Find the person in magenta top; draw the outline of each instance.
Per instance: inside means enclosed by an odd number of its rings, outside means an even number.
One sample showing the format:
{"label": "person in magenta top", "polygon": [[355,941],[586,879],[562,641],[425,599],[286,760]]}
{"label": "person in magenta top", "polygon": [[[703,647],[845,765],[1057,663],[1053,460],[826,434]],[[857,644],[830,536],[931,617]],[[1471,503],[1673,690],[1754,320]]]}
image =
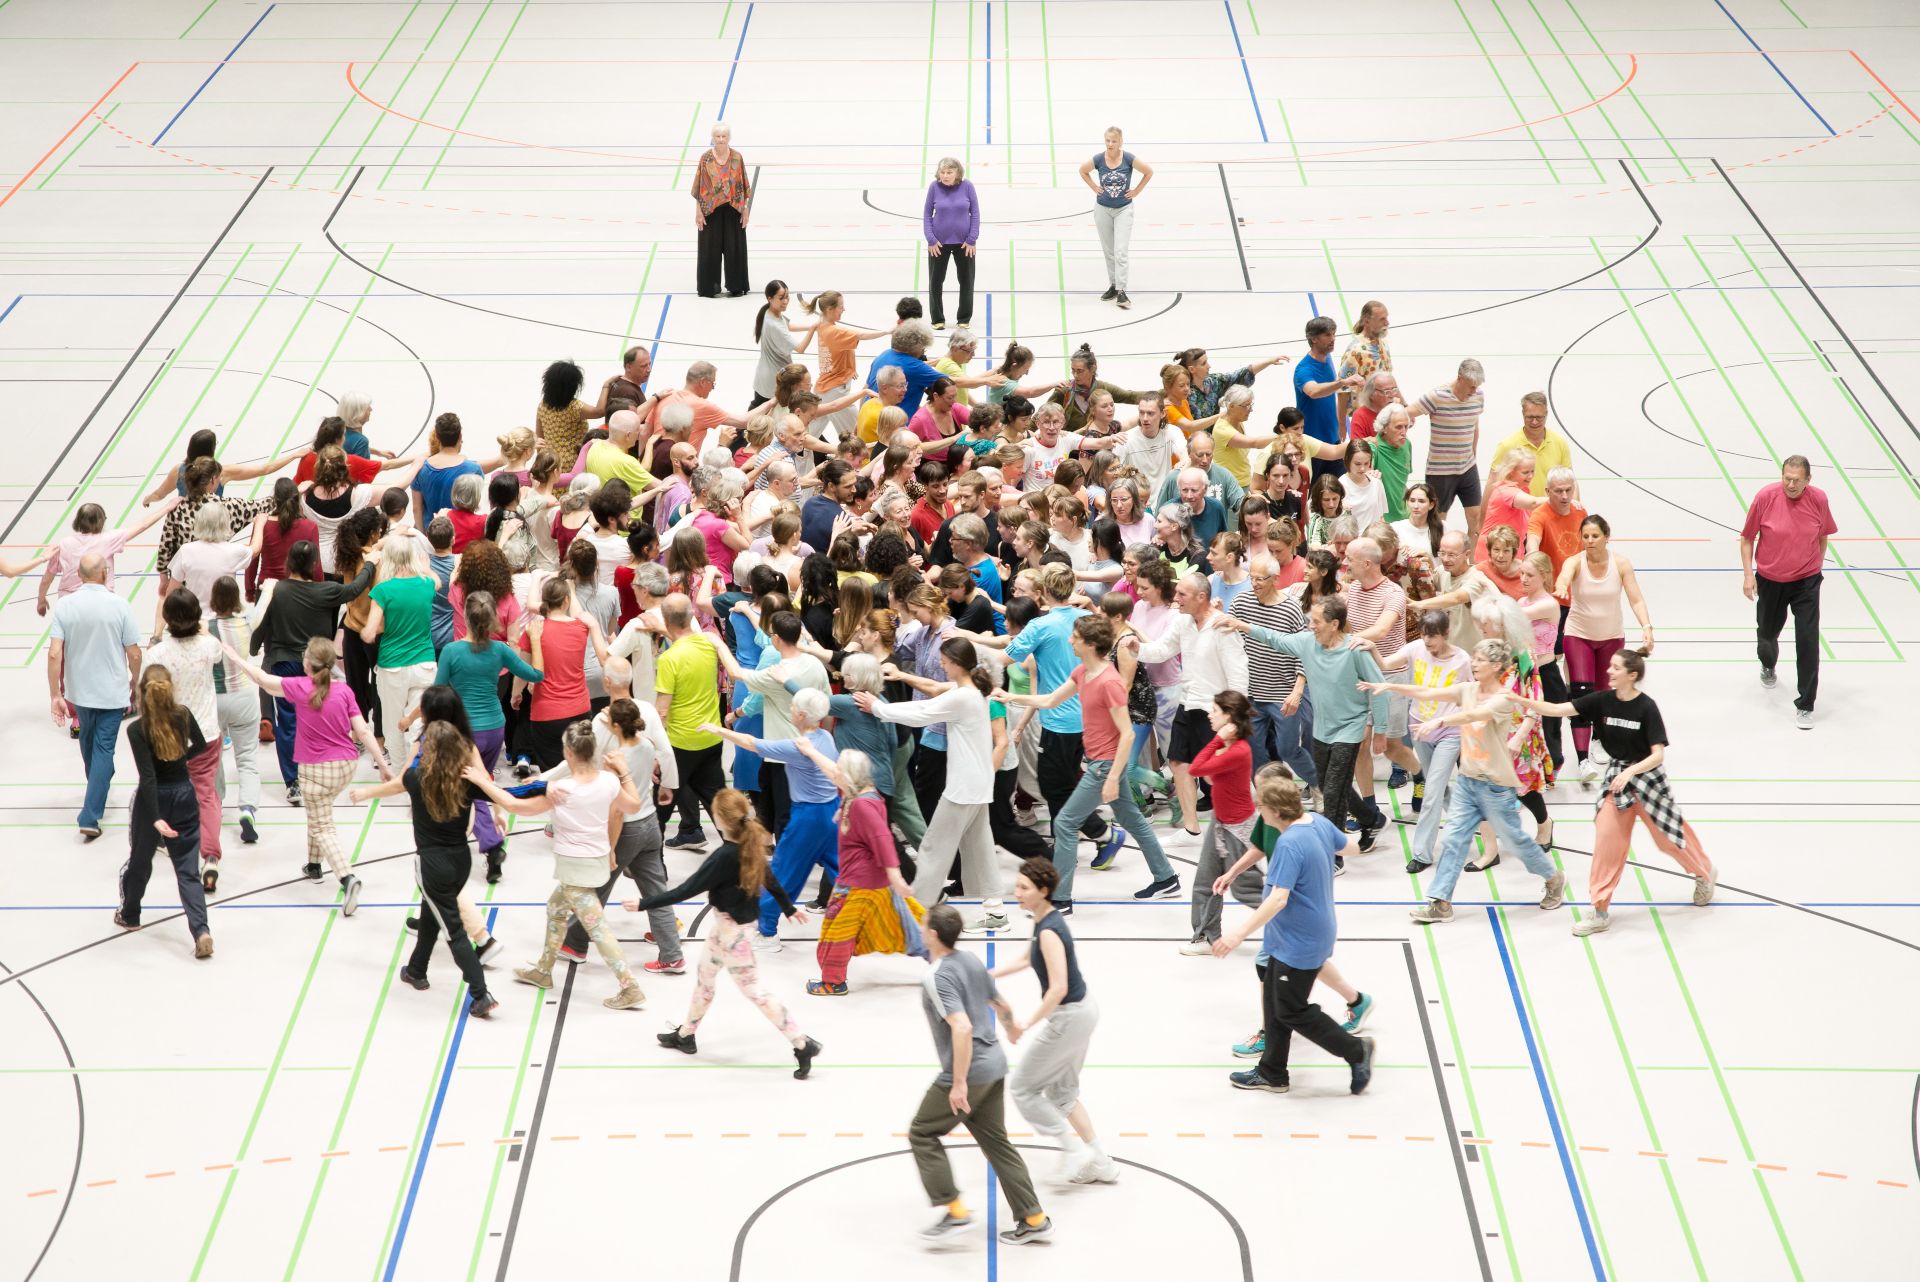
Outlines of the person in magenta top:
{"label": "person in magenta top", "polygon": [[706,546],[708,561],[719,571],[723,583],[732,581],[733,562],[738,553],[751,547],[752,539],[743,522],[740,486],[732,480],[723,478],[714,482],[703,497],[701,509],[695,513],[691,524],[699,532]]}
{"label": "person in magenta top", "polygon": [[1795,623],[1797,688],[1795,720],[1800,729],[1810,729],[1818,682],[1819,648],[1819,598],[1827,539],[1837,531],[1825,492],[1810,484],[1810,463],[1803,455],[1792,455],[1783,462],[1781,481],[1764,486],[1753,500],[1740,535],[1744,595],[1756,603],[1757,647],[1762,686],[1772,690],[1777,684],[1778,639],[1790,611]]}
{"label": "person in magenta top", "polygon": [[[1193,778],[1210,780],[1213,811],[1201,847],[1193,882],[1191,923],[1193,938],[1181,950],[1185,956],[1211,955],[1213,942],[1220,938],[1223,896],[1214,890],[1215,883],[1248,849],[1257,815],[1252,788],[1253,758],[1251,743],[1254,710],[1251,700],[1239,690],[1221,690],[1207,713],[1215,736],[1202,746],[1188,768]],[[1257,908],[1264,898],[1263,878],[1251,865],[1232,881],[1233,894],[1244,905]]]}

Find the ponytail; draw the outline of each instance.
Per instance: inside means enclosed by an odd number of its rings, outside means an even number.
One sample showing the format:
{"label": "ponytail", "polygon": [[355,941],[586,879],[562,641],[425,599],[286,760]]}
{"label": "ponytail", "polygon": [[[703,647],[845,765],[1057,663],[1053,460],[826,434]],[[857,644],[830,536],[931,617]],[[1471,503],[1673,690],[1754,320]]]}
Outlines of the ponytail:
{"label": "ponytail", "polygon": [[793,295],[793,301],[804,311],[810,315],[842,305],[844,299],[842,293],[836,290],[826,290],[818,294],[810,301],[797,294]]}
{"label": "ponytail", "polygon": [[723,789],[714,798],[712,809],[716,824],[722,831],[723,836],[734,842],[739,852],[739,885],[748,896],[757,898],[765,884],[772,843],[768,830],[759,823],[747,794],[735,789]]}
{"label": "ponytail", "polygon": [[339,657],[331,639],[316,637],[309,640],[303,656],[303,668],[314,685],[307,704],[310,709],[319,710],[325,705],[330,693],[333,667]]}
{"label": "ponytail", "polygon": [[776,279],[769,281],[764,290],[765,300],[756,314],[754,325],[754,338],[757,343],[762,337],[764,321],[770,307],[771,300],[782,290],[788,288],[783,281]]}
{"label": "ponytail", "polygon": [[182,723],[183,710],[178,703],[170,669],[155,663],[146,668],[140,679],[141,712],[148,742],[156,758],[171,762],[185,756],[187,738]]}

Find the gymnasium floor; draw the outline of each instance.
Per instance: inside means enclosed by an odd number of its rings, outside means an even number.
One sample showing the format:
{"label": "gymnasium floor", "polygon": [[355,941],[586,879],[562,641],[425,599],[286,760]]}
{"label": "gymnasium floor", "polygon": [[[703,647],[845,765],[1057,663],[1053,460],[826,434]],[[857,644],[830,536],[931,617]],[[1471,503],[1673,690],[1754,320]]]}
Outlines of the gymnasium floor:
{"label": "gymnasium floor", "polygon": [[[301,441],[344,390],[373,394],[375,443],[411,448],[435,413],[458,409],[476,446],[531,415],[544,362],[570,355],[598,381],[633,340],[655,347],[658,388],[709,358],[727,404],[747,401],[753,302],[695,298],[686,187],[710,123],[723,114],[754,173],[753,276],[848,292],[850,320],[878,327],[926,264],[912,219],[937,159],[959,155],[987,205],[977,322],[995,355],[1017,335],[1051,375],[1086,340],[1115,381],[1144,388],[1172,350],[1204,344],[1218,367],[1301,348],[1302,322],[1387,299],[1401,385],[1418,392],[1473,354],[1489,369],[1489,430],[1511,431],[1522,391],[1547,388],[1585,488],[1643,574],[1660,638],[1649,687],[1667,711],[1678,792],[1726,879],[1708,911],[1657,854],[1629,873],[1610,935],[1570,939],[1584,896],[1591,802],[1569,787],[1554,794],[1574,905],[1543,917],[1518,869],[1468,876],[1453,926],[1413,927],[1399,831],[1341,881],[1342,968],[1377,998],[1381,1073],[1363,1098],[1310,1047],[1284,1099],[1228,1090],[1229,1047],[1256,1023],[1250,949],[1229,963],[1180,958],[1187,906],[1132,903],[1142,864],[1082,879],[1081,956],[1105,1015],[1085,1077],[1088,1105],[1127,1170],[1117,1186],[1042,1190],[1059,1230],[1050,1246],[923,1253],[913,1235],[927,1215],[900,1133],[934,1068],[911,960],[861,960],[849,1001],[807,999],[808,943],[765,965],[827,1052],[806,1085],[760,1017],[725,986],[692,1061],[653,1045],[692,981],[652,979],[644,1014],[602,1010],[612,982],[595,960],[544,1001],[499,970],[500,1019],[465,1023],[444,955],[428,995],[395,985],[411,883],[407,813],[383,804],[341,816],[370,892],[353,920],[299,876],[302,819],[270,784],[261,844],[233,850],[212,919],[219,955],[199,965],[157,879],[142,934],[110,924],[125,810],[90,848],[73,838],[80,770],[45,715],[44,630],[27,580],[0,593],[0,1102],[0,1278],[524,1278],[637,1270],[690,1279],[1161,1277],[1810,1279],[1911,1277],[1920,1223],[1916,1137],[1919,759],[1906,728],[1920,631],[1915,165],[1920,159],[1920,20],[1889,0],[1489,0],[1300,8],[1271,0],[940,3],[186,0],[0,0],[6,111],[0,119],[0,407],[9,426],[1,542],[22,557],[92,500],[123,521],[197,428],[215,427],[231,462]],[[1824,591],[1823,688],[1815,731],[1794,731],[1788,693],[1758,687],[1734,539],[1747,499],[1789,452],[1808,454],[1840,524]],[[1130,313],[1111,310],[1078,167],[1111,122],[1159,173],[1138,210]],[[549,864],[535,835],[482,897],[513,963],[537,946]],[[121,590],[152,607],[151,545],[123,555]],[[1279,369],[1256,386],[1259,423],[1291,396]],[[956,1154],[972,1203],[990,1206],[983,1163]],[[614,914],[638,961],[642,923]]]}

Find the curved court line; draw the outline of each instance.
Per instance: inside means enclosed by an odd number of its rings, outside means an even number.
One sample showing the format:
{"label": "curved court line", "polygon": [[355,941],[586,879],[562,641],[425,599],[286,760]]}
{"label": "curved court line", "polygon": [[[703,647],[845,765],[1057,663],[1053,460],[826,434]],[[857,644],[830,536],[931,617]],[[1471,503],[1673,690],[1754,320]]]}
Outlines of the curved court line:
{"label": "curved court line", "polygon": [[[681,157],[642,155],[561,146],[480,133],[441,124],[403,112],[369,96],[353,78],[357,60],[345,63],[343,76],[354,95],[383,113],[417,126],[460,137],[512,147],[625,161],[678,164]],[[1598,107],[1629,88],[1640,69],[1636,54],[1628,53],[1630,65],[1627,75],[1608,92],[1585,103],[1552,114],[1503,126],[1438,138],[1301,154],[1303,160],[1364,154],[1467,141],[1545,125]],[[1193,165],[1270,163],[1266,157],[1225,160],[1185,160],[1164,162],[1163,167],[1172,168]],[[772,168],[840,168],[825,162],[795,162],[790,164],[776,161],[766,166]],[[923,168],[912,162],[900,161],[867,166]],[[1448,53],[1436,57],[1461,58],[1478,56]]]}
{"label": "curved court line", "polygon": [[[1024,219],[981,219],[982,226],[1007,226],[1048,223],[1078,225],[1077,220],[1090,212],[1092,207],[1074,210],[1071,214],[1053,215]],[[912,223],[919,223],[923,221],[920,216],[898,212],[875,204],[870,195],[871,189],[863,188],[861,193],[862,202],[869,208],[880,214]]]}
{"label": "curved court line", "polygon": [[[759,1219],[773,1204],[807,1183],[850,1168],[881,1160],[911,1155],[912,1149],[873,1154],[820,1169],[782,1188],[763,1201],[749,1216],[737,1234],[731,1258],[729,1282],[739,1282],[743,1257],[748,1236]],[[1114,1162],[1149,1172],[1182,1187],[1205,1202],[1224,1219],[1232,1231],[1238,1247],[1243,1282],[1254,1282],[1250,1244],[1238,1220],[1217,1200],[1203,1190],[1179,1177],[1153,1166],[1125,1158],[1115,1157]],[[1012,1147],[1033,1151],[1055,1152],[1060,1150],[1051,1145],[1017,1144]],[[978,1144],[957,1143],[946,1145],[949,1150],[978,1149]]]}
{"label": "curved court line", "polygon": [[[1655,394],[1670,387],[1663,379],[1652,384],[1640,400],[1640,412],[1649,425],[1681,444],[1697,449],[1706,449],[1699,440],[1687,437],[1665,426],[1651,415],[1648,403]],[[1825,363],[1818,357],[1784,357],[1776,360],[1729,363],[1718,367],[1709,367],[1675,375],[1673,381],[1698,377],[1724,370],[1731,370],[1792,363]],[[1893,476],[1898,474],[1897,469],[1881,466],[1859,467],[1835,463],[1835,466],[1851,474],[1862,476],[1872,475]],[[1715,449],[1717,454],[1774,465],[1775,459],[1730,449]],[[1739,276],[1752,274],[1749,269],[1719,277],[1722,282]]]}
{"label": "curved court line", "polygon": [[[74,1195],[79,1185],[86,1144],[86,1117],[84,1095],[80,1072],[72,1073],[77,1111],[77,1130],[72,1173],[66,1193],[47,1238],[24,1276],[24,1282],[30,1282],[37,1274],[63,1228]],[[34,1004],[52,1031],[69,1068],[78,1068],[71,1049],[58,1023],[33,991],[22,982],[20,989]],[[15,972],[1,962],[0,967],[11,978]]]}

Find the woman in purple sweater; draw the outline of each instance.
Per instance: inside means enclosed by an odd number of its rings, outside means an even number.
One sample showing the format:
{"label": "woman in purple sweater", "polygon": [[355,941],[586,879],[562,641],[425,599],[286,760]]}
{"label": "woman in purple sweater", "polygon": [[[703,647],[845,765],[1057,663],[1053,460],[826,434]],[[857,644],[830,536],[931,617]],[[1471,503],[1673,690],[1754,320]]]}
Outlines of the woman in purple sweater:
{"label": "woman in purple sweater", "polygon": [[965,327],[971,323],[976,244],[980,229],[980,208],[973,184],[964,179],[964,168],[958,159],[946,156],[937,164],[936,179],[929,187],[923,211],[923,233],[931,260],[930,305],[932,329],[946,329],[943,304],[943,290],[949,263],[957,264],[959,288],[958,326]]}

